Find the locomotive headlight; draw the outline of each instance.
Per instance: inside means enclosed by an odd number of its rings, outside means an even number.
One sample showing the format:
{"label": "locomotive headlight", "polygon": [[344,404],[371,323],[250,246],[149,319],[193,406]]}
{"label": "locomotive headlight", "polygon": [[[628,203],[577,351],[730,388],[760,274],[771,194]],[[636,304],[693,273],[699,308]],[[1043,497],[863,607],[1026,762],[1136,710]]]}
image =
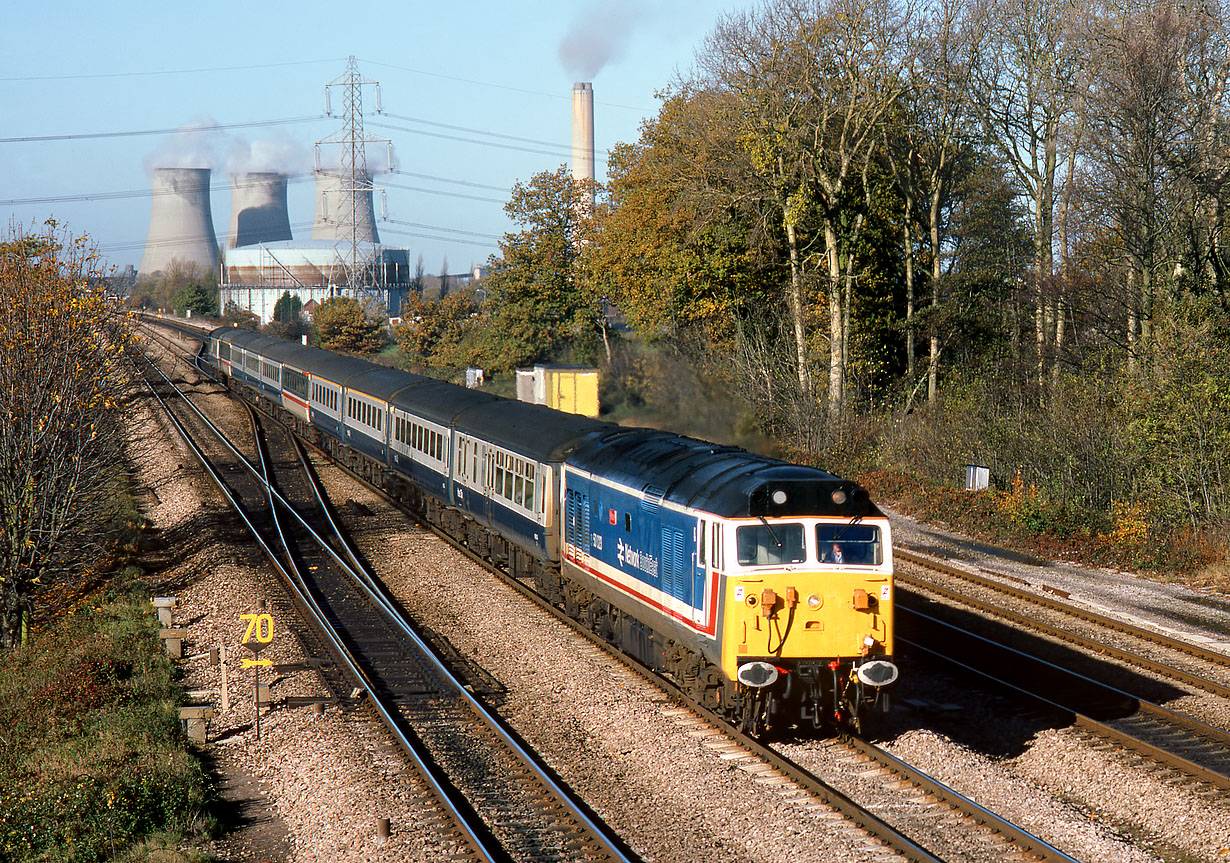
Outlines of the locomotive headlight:
{"label": "locomotive headlight", "polygon": [[787,495],[784,490],[778,489],[773,492],[771,496],[772,501],[774,504],[781,505],[785,504],[787,500]]}
{"label": "locomotive headlight", "polygon": [[808,597],[807,602],[810,608],[817,609],[822,605],[822,598],[818,595],[813,594]]}
{"label": "locomotive headlight", "polygon": [[875,646],[877,642],[875,638],[871,636],[866,636],[863,640],[864,646],[869,649]]}
{"label": "locomotive headlight", "polygon": [[837,489],[831,493],[831,499],[835,505],[841,505],[845,503],[847,499],[847,495],[845,491],[841,489]]}

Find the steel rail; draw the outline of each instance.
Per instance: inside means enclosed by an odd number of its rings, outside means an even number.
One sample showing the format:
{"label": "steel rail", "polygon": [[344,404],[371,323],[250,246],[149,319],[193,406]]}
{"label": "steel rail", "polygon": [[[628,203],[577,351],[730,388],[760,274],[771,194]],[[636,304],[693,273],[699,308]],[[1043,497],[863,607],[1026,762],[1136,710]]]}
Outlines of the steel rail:
{"label": "steel rail", "polygon": [[[1092,611],[964,570],[933,558],[894,546],[894,557],[927,569],[931,569],[1047,608],[1169,648],[1212,663],[1230,666],[1230,654],[1213,650],[1124,621]],[[915,581],[908,576],[903,576],[898,572],[895,576],[898,580]]]}
{"label": "steel rail", "polygon": [[[1129,747],[1157,761],[1174,766],[1201,780],[1225,789],[1230,789],[1230,776],[1201,765],[1173,752],[1138,738],[1128,736],[1068,705],[1062,704],[1036,692],[1031,691],[901,636],[897,635],[897,640],[1011,690],[1025,695],[1069,715],[1076,717],[1079,724],[1113,739],[1125,741]],[[1210,739],[1230,742],[1230,735],[1223,731],[1124,691],[1008,646],[996,642],[921,612],[914,611],[898,603],[897,608],[980,641],[1017,655],[1137,704],[1141,710]]]}
{"label": "steel rail", "polygon": [[479,719],[529,770],[576,822],[597,841],[612,860],[632,863],[638,859],[624,850],[623,840],[611,833],[605,824],[592,818],[576,805],[575,796],[555,778],[553,771],[545,765],[537,754],[521,744],[502,718],[486,707],[449,668],[405,619],[379,587],[375,576],[352,550],[339,530],[338,539],[355,563],[354,567],[342,561],[330,548],[330,554],[334,556],[368,598],[382,610],[403,635],[424,654],[432,668]]}
{"label": "steel rail", "polygon": [[1123,662],[1225,698],[1230,698],[1230,687],[1142,655],[1107,644],[1094,638],[1069,631],[1054,625],[976,598],[936,583],[910,577],[897,572],[894,576],[896,582],[938,595],[946,599],[1039,633],[1110,656]]}

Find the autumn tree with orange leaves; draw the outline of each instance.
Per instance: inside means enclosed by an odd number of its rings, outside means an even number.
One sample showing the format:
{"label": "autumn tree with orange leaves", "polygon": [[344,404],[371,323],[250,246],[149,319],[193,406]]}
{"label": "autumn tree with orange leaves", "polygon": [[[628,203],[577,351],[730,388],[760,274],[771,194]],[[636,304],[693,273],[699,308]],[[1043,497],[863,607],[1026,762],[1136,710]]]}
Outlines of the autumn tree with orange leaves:
{"label": "autumn tree with orange leaves", "polygon": [[104,561],[114,538],[105,526],[113,523],[123,477],[124,425],[119,406],[129,380],[122,351],[127,331],[122,311],[106,297],[100,261],[85,239],[66,236],[51,220],[36,232],[13,226],[0,241],[0,647],[11,648],[25,641],[37,598],[56,583],[78,578]]}

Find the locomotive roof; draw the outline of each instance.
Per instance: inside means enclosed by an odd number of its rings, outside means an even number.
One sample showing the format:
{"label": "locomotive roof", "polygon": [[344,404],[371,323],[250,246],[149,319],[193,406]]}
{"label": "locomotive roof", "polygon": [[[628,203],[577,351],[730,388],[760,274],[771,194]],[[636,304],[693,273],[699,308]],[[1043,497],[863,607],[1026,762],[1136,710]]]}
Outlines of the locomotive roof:
{"label": "locomotive roof", "polygon": [[589,436],[618,428],[610,424],[579,415],[561,412],[541,405],[506,399],[498,399],[470,408],[456,418],[456,425],[459,430],[482,437],[491,442],[540,461],[559,461]]}
{"label": "locomotive roof", "polygon": [[732,447],[727,447],[659,431],[625,428],[601,437],[576,450],[567,460],[570,465],[641,491],[645,500],[664,500],[729,518],[819,515],[858,517],[883,515],[860,485],[816,468],[790,464]]}

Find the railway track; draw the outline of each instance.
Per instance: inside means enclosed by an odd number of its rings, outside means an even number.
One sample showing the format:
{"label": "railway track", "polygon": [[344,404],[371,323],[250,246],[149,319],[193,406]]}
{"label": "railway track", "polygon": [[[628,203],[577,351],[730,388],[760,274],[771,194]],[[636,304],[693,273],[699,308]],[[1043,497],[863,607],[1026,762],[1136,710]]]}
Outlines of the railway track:
{"label": "railway track", "polygon": [[[432,527],[433,532],[463,555],[491,571],[539,607],[565,623],[622,664],[659,686],[667,685],[667,692],[680,705],[676,721],[688,725],[707,738],[706,745],[800,807],[826,808],[867,834],[869,840],[895,859],[954,863],[960,860],[1015,859],[1073,862],[1072,857],[872,744],[854,739],[845,742],[853,759],[874,765],[884,778],[886,788],[902,799],[926,795],[927,802],[913,824],[898,826],[872,811],[884,807],[883,801],[865,807],[833,785],[766,745],[737,731],[722,719],[625,655],[538,595],[530,584],[520,581],[476,554],[444,532]],[[945,852],[937,854],[910,834],[924,832],[919,825],[937,819],[936,806],[943,810]],[[384,493],[341,464],[335,465],[379,495]],[[404,510],[407,515],[426,525],[423,514]],[[911,804],[898,802],[888,808],[909,809]]]}
{"label": "railway track", "polygon": [[[1063,860],[1073,859],[977,805],[876,748],[861,749],[851,741],[850,758],[852,765],[864,764],[862,775],[872,770],[885,777],[884,787],[897,787],[907,797],[927,796],[927,804],[949,807],[944,832],[948,845],[941,841],[930,846],[912,839],[909,824],[902,829],[868,812],[840,791],[778,753],[756,751],[757,742],[738,738],[721,720],[704,713],[700,706],[691,704],[677,692],[675,698],[688,706],[680,721],[704,723],[704,735],[717,735],[705,745],[720,751],[720,757],[738,763],[761,782],[803,806],[828,806],[876,838],[871,840],[908,859],[929,860],[987,859],[1021,855],[1030,859]],[[910,820],[899,814],[911,806],[905,801],[886,805],[895,812],[897,822]],[[505,575],[505,579],[530,596],[533,591]],[[934,811],[919,818],[919,822],[937,820]],[[543,607],[559,612],[532,596]],[[913,829],[914,835],[925,831]]]}
{"label": "railway track", "polygon": [[[1223,698],[1230,698],[1230,654],[1179,639],[1165,633],[1087,609],[1067,600],[1068,594],[1050,587],[1054,595],[1048,596],[1007,581],[1008,577],[997,573],[995,578],[969,571],[911,551],[895,548],[896,557],[911,567],[897,567],[896,583],[976,610],[982,614],[997,617],[1034,632],[1116,660],[1130,667],[1160,676]],[[967,586],[964,591],[953,586],[953,581]]]}
{"label": "railway track", "polygon": [[[1221,682],[1116,646],[1094,633],[1073,632],[1024,611],[1003,607],[983,597],[970,597],[951,586],[928,579],[898,575],[898,640],[914,649],[1026,697],[1074,723],[1079,728],[1149,760],[1160,771],[1170,771],[1192,783],[1205,783],[1224,794],[1230,792],[1230,732],[1159,704],[1185,695],[1174,683],[1226,698]],[[912,564],[977,586],[981,590],[999,589],[1019,603],[1037,601],[1037,606],[1165,648],[1171,656],[1191,656],[1216,671],[1230,662],[1223,654],[1010,586],[908,553],[902,556]]]}
{"label": "railway track", "polygon": [[[354,682],[350,700],[362,693],[443,806],[451,826],[442,836],[440,852],[450,858],[488,860],[628,861],[638,859],[498,717],[470,692],[473,684],[457,677],[449,667],[404,620],[335,526],[319,492],[308,479],[305,454],[282,427],[262,419],[253,411],[253,441],[262,467],[255,469],[236,446],[212,446],[213,456],[200,449],[198,455],[260,543],[290,589],[300,616],[316,634],[307,650],[318,657],[328,684],[335,693]],[[187,440],[209,429],[217,441],[224,436],[201,415],[168,398],[165,405]],[[174,415],[193,414],[192,430]],[[265,428],[274,428],[274,442],[267,443]],[[169,379],[153,385],[169,392]],[[310,507],[313,514],[305,518],[299,511]],[[267,540],[279,536],[278,549]]]}

